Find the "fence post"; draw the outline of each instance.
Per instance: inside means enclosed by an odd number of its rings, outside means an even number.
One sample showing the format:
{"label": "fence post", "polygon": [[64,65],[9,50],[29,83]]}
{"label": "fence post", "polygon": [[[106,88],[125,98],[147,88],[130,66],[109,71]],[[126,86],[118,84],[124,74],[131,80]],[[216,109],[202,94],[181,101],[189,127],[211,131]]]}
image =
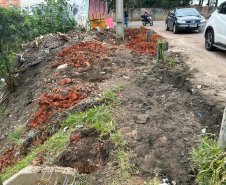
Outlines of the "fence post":
{"label": "fence post", "polygon": [[147,30],[146,41],[149,42],[150,42],[150,35],[153,35],[154,33],[154,31],[152,30]]}

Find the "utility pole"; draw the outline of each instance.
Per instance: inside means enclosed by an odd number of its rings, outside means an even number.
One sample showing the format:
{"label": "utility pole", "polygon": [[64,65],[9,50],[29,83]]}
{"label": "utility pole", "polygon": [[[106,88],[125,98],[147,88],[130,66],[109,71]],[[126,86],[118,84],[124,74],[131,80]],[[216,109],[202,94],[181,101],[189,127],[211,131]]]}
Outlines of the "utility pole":
{"label": "utility pole", "polygon": [[116,38],[120,38],[124,39],[124,17],[123,4],[123,0],[116,0]]}

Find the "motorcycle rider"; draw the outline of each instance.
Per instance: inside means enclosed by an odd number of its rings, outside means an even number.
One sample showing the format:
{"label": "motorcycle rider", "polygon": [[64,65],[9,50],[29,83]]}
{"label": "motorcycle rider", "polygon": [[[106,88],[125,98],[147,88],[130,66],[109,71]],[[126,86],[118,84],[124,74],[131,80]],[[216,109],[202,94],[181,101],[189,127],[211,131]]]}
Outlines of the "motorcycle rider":
{"label": "motorcycle rider", "polygon": [[146,23],[147,21],[148,14],[146,9],[144,13],[144,19]]}

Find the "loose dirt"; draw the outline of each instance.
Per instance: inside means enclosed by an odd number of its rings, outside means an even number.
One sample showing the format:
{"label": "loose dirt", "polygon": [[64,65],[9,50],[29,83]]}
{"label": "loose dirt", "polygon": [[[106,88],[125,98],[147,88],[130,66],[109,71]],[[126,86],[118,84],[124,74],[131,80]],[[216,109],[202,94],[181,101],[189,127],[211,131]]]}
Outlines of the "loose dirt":
{"label": "loose dirt", "polygon": [[63,152],[56,160],[55,164],[59,166],[70,167],[77,169],[80,174],[90,174],[95,172],[99,170],[104,166],[106,166],[107,162],[111,160],[109,160],[110,153],[113,149],[114,147],[113,143],[109,140],[109,137],[105,138],[103,138],[100,142],[100,134],[96,130],[92,128],[92,129],[77,131],[73,133],[72,134],[70,138],[70,143],[68,147],[68,150]]}
{"label": "loose dirt", "polygon": [[[0,117],[1,127],[0,131],[1,135],[0,142],[1,149],[0,166],[1,171],[12,164],[19,147],[6,143],[9,141],[8,134],[14,127],[20,124],[28,125],[24,134],[35,133],[36,138],[29,141],[25,148],[38,145],[44,142],[61,128],[61,124],[68,116],[65,110],[74,114],[99,104],[92,101],[101,98],[102,92],[118,84],[131,83],[117,93],[117,100],[122,102],[121,106],[116,106],[115,110],[120,113],[116,115],[115,119],[120,128],[120,133],[134,151],[130,161],[139,171],[139,175],[131,171],[132,179],[131,184],[141,184],[145,181],[149,181],[157,175],[160,180],[166,178],[179,184],[188,184],[195,185],[194,180],[190,175],[196,173],[189,159],[189,151],[198,144],[193,139],[202,133],[202,129],[206,128],[209,133],[218,134],[223,110],[223,102],[208,96],[204,96],[203,89],[198,89],[193,77],[198,72],[189,67],[185,62],[187,56],[182,52],[166,52],[164,61],[156,63],[156,41],[163,38],[157,35],[151,36],[151,43],[146,42],[145,29],[141,27],[141,35],[136,35],[137,29],[126,31],[126,41],[117,41],[114,37],[114,30],[108,31],[88,33],[70,32],[69,36],[73,38],[68,42],[61,40],[55,34],[43,36],[40,46],[28,46],[23,50],[24,58],[28,58],[28,62],[18,63],[16,70],[20,70],[19,76],[14,80],[18,85],[12,95],[1,104],[3,113]],[[79,129],[72,133],[66,150],[54,161],[55,165],[77,168],[80,174],[90,174],[86,178],[88,184],[108,184],[110,176],[117,174],[117,163],[114,152],[114,146],[108,137],[100,141],[100,133],[94,129]],[[58,71],[56,67],[64,63],[68,64],[67,68]],[[17,161],[25,156],[20,153]],[[40,162],[47,165],[49,161]],[[38,156],[37,161],[42,157]]]}

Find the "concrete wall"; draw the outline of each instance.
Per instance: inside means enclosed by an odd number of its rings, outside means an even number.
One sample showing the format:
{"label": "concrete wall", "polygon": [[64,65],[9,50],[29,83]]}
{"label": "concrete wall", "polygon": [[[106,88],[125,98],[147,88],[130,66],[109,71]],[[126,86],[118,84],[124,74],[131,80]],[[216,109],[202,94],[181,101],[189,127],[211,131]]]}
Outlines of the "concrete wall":
{"label": "concrete wall", "polygon": [[[137,21],[141,20],[141,16],[145,11],[146,9],[152,16],[154,21],[161,21],[166,20],[169,10],[170,9],[154,8],[150,8],[148,9],[143,8],[139,9],[130,9],[128,10],[129,16],[129,20],[133,21]],[[215,7],[210,7],[204,6],[206,7],[195,7],[200,14],[204,14],[204,17],[207,18],[208,18],[210,14],[211,14],[215,11]],[[116,20],[115,10],[111,10],[108,15],[108,18],[113,18],[113,21],[117,21]]]}

